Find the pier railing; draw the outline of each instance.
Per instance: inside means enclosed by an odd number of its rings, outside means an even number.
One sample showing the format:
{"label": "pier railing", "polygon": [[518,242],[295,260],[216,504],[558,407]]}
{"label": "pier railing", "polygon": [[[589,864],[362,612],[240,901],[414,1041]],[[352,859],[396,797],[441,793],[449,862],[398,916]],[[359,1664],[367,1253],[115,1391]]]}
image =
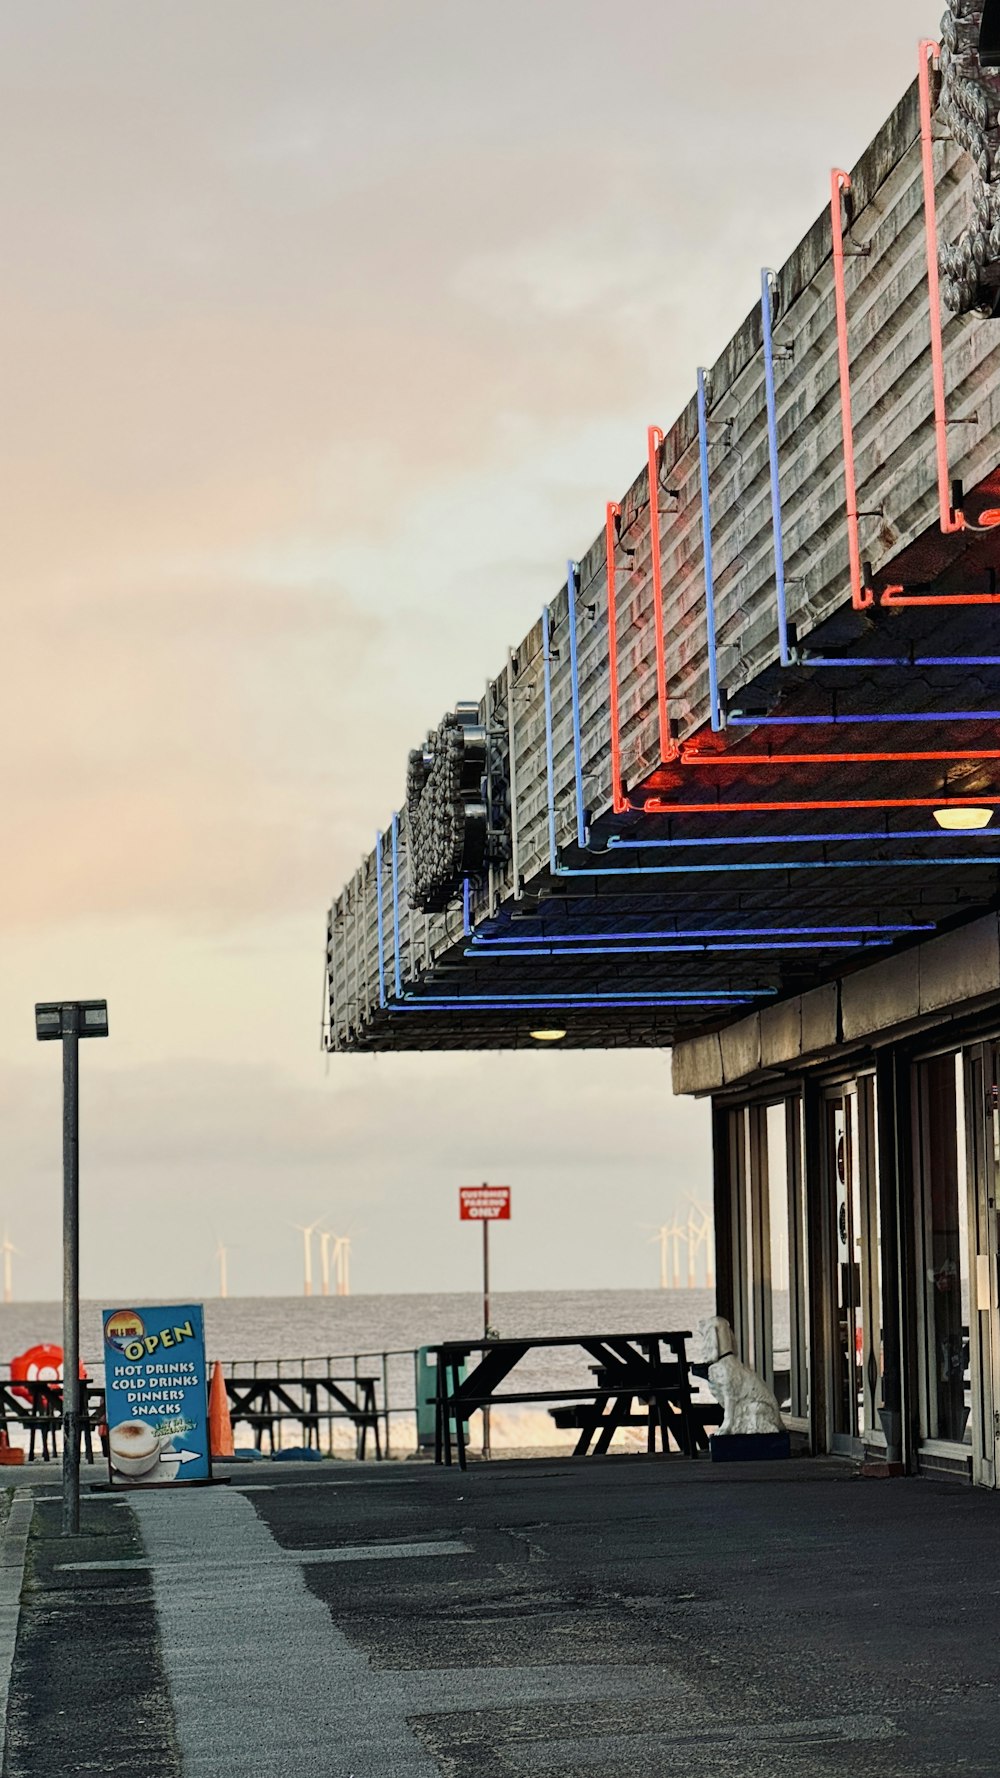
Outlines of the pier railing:
{"label": "pier railing", "polygon": [[[285,1401],[269,1411],[263,1390],[251,1417],[244,1413],[239,1418],[263,1424],[272,1450],[308,1442],[320,1449],[320,1424],[327,1455],[348,1455],[356,1445],[357,1420],[348,1412],[339,1410],[329,1389],[318,1391],[325,1398],[321,1407],[309,1383],[338,1385],[359,1404],[361,1418],[378,1423],[378,1450],[386,1457],[417,1449],[417,1352],[413,1347],[287,1358],[220,1359],[231,1404],[247,1401],[247,1386],[270,1381],[288,1385]],[[10,1379],[10,1366],[0,1363],[0,1423],[11,1442],[23,1444],[28,1460],[50,1460],[61,1447],[61,1384],[56,1378],[25,1383]],[[82,1409],[86,1419],[88,1456],[104,1420],[104,1362],[85,1359],[86,1380],[81,1383]],[[341,1422],[347,1436],[338,1441]],[[301,1401],[301,1420],[293,1409]]]}

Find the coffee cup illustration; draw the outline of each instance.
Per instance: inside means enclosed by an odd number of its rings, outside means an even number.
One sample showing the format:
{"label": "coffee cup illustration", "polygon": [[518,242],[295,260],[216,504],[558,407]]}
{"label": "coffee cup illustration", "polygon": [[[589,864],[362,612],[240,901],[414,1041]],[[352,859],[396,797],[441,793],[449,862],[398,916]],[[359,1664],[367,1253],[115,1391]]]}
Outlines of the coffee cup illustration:
{"label": "coffee cup illustration", "polygon": [[109,1433],[110,1459],[112,1467],[122,1475],[136,1477],[148,1474],[158,1464],[162,1446],[161,1440],[155,1429],[147,1422],[138,1419],[120,1422]]}

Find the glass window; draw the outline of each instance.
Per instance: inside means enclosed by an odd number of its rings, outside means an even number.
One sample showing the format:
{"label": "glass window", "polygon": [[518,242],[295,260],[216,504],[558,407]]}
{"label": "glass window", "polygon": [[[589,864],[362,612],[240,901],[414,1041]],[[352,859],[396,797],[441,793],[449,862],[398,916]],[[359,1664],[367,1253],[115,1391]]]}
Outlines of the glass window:
{"label": "glass window", "polygon": [[961,1091],[961,1078],[955,1055],[951,1054],[921,1063],[918,1068],[919,1182],[921,1200],[924,1379],[924,1435],[957,1443],[965,1441],[970,1409],[968,1370],[969,1345],[968,1326],[969,1300],[967,1199]]}

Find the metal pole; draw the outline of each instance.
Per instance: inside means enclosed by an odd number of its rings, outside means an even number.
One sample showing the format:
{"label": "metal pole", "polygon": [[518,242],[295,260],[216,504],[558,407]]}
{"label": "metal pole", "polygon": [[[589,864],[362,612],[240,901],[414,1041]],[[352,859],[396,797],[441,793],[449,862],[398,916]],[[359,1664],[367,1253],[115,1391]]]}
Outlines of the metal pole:
{"label": "metal pole", "polygon": [[63,1494],[62,1536],[78,1536],[80,1528],[80,1472],[79,1285],[79,1012],[77,1007],[64,1007],[62,1017],[63,1069]]}
{"label": "metal pole", "polygon": [[[485,1216],[482,1223],[483,1233],[483,1299],[484,1339],[489,1337],[490,1329],[490,1291],[489,1268],[489,1235],[490,1221]],[[483,1411],[483,1458],[488,1459],[491,1454],[490,1421],[490,1412],[487,1406]]]}

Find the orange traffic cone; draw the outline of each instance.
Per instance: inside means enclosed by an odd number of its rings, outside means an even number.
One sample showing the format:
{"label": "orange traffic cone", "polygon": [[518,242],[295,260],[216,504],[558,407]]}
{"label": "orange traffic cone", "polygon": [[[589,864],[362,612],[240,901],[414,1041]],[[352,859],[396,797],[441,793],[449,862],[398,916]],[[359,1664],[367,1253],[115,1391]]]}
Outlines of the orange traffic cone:
{"label": "orange traffic cone", "polygon": [[209,1426],[211,1454],[213,1458],[225,1458],[234,1456],[234,1441],[227,1392],[220,1362],[215,1362],[212,1373],[209,1398]]}

